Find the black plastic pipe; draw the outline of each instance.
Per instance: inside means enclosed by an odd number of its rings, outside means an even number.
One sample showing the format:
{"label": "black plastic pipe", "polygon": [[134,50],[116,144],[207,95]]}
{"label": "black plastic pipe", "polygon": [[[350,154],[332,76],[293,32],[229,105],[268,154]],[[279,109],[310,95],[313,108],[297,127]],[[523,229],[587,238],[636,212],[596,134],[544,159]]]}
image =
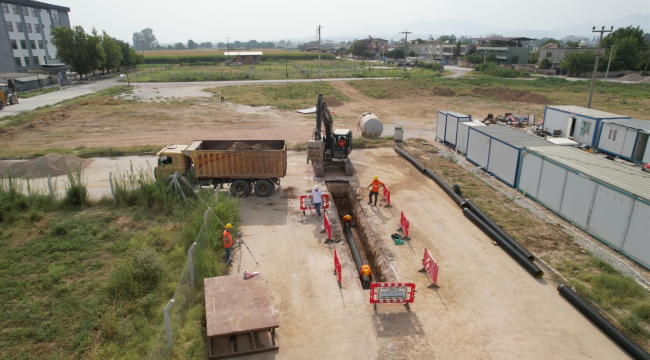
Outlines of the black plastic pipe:
{"label": "black plastic pipe", "polygon": [[447,183],[429,169],[426,169],[424,173],[436,183],[448,196],[452,198],[455,203],[462,208],[464,207],[464,200],[457,194],[453,190]]}
{"label": "black plastic pipe", "polygon": [[563,284],[559,284],[557,289],[562,297],[563,297],[581,312],[586,317],[613,340],[617,344],[636,360],[650,360],[650,355],[641,348],[633,341],[626,336],[612,324],[608,320],[603,317],[583,300],[579,295],[574,292],[567,286]]}
{"label": "black plastic pipe", "polygon": [[350,227],[346,225],[344,225],[345,233],[350,249],[351,252],[356,265],[357,265],[357,272],[360,273],[363,263],[358,249]]}
{"label": "black plastic pipe", "polygon": [[415,160],[398,147],[395,147],[395,151],[410,162],[413,165],[421,172],[424,172],[425,170],[426,169]]}
{"label": "black plastic pipe", "polygon": [[518,251],[526,257],[531,261],[535,261],[535,257],[526,249],[522,246],[505,232],[495,223],[487,216],[469,199],[465,199],[465,202],[468,208],[470,209],[496,232],[507,241]]}
{"label": "black plastic pipe", "polygon": [[464,208],[463,211],[464,215],[469,219],[491,238],[498,243],[501,248],[503,249],[514,259],[528,272],[536,278],[542,278],[544,272],[522,254],[515,249],[511,244],[504,239],[493,229],[487,224],[477,215],[473,211],[468,208]]}

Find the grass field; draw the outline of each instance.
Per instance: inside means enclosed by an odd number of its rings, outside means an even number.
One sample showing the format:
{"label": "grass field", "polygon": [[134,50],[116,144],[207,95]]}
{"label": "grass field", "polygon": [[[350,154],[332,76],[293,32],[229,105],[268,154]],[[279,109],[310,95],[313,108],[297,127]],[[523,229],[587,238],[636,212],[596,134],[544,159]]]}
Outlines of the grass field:
{"label": "grass field", "polygon": [[[556,105],[572,104],[580,106],[586,106],[589,92],[590,81],[569,81],[558,78],[542,78],[527,80],[507,79],[484,76],[473,78],[446,78],[426,76],[420,76],[416,73],[410,73],[409,79],[401,79],[354,81],[349,83],[368,96],[377,99],[430,98],[432,87],[441,86],[448,87],[459,96],[478,96],[471,92],[476,87],[489,88],[499,87],[514,90],[523,90],[544,95]],[[599,82],[595,86],[592,108],[626,115],[639,118],[648,118],[648,110],[650,106],[650,84],[625,84],[613,82]]]}
{"label": "grass field", "polygon": [[[144,359],[153,352],[156,359],[160,348],[166,349],[166,342],[159,335],[163,325],[162,310],[171,297],[177,296],[172,321],[176,359],[205,359],[207,355],[204,342],[203,278],[220,275],[224,272],[223,249],[210,240],[202,243],[194,253],[198,288],[182,297],[178,294],[179,281],[186,263],[186,252],[196,237],[203,220],[204,205],[192,197],[187,205],[173,192],[165,194],[167,183],[156,183],[151,176],[127,171],[116,177],[117,205],[107,199],[89,203],[83,195],[83,186],[77,181],[63,198],[55,200],[38,193],[23,194],[19,186],[7,179],[0,181],[0,325],[2,332],[0,339],[1,359]],[[223,221],[237,224],[239,202],[229,196],[214,197],[202,194]],[[222,226],[213,220],[204,232],[204,239],[217,238]]]}
{"label": "grass field", "polygon": [[[176,56],[185,56],[208,55],[223,55],[228,50],[224,49],[186,49],[184,50],[162,50],[138,51],[138,54],[143,54],[146,58],[149,57]],[[295,53],[295,51],[289,51],[282,49],[253,49],[244,51],[251,52],[261,52],[264,54],[272,54]],[[232,49],[229,51],[243,51],[241,50],[236,50]]]}
{"label": "grass field", "polygon": [[[175,66],[170,69],[148,73],[133,76],[132,81],[139,82],[163,82],[241,80],[273,80],[318,78],[318,62],[314,60],[297,60],[289,61],[279,60],[271,61],[267,60],[255,65],[228,66],[224,65],[190,66]],[[323,60],[321,64],[321,78],[356,78],[379,77],[392,77],[401,76],[401,68],[394,67],[390,69],[372,69],[377,64],[364,62],[356,62],[344,60]],[[437,76],[436,72],[429,70],[424,70],[431,76]]]}
{"label": "grass field", "polygon": [[59,91],[61,88],[58,86],[51,86],[41,90],[36,90],[20,93],[18,95],[19,100],[22,98],[29,98],[40,95],[45,94],[52,92]]}

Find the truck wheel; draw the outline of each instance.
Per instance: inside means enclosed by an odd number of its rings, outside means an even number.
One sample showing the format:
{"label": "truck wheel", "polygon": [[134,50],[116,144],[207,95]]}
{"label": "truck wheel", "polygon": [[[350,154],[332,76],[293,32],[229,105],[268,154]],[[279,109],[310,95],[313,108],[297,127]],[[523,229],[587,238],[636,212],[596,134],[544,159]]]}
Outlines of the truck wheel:
{"label": "truck wheel", "polygon": [[259,197],[267,197],[273,192],[274,188],[273,184],[267,180],[257,180],[254,187],[255,194]]}
{"label": "truck wheel", "polygon": [[0,102],[0,110],[2,110],[4,106],[1,100]]}
{"label": "truck wheel", "polygon": [[12,105],[14,105],[18,103],[18,102],[15,96],[13,96],[9,98],[9,103]]}
{"label": "truck wheel", "polygon": [[249,195],[251,190],[248,182],[241,180],[236,180],[231,183],[230,187],[231,193],[234,196],[245,197]]}

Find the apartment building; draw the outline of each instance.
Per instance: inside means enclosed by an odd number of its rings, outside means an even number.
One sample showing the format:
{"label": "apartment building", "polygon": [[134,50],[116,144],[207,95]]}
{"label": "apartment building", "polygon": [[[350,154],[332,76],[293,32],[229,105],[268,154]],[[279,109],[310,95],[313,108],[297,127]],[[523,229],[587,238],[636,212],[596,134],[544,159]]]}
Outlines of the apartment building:
{"label": "apartment building", "polygon": [[51,43],[51,35],[50,30],[55,27],[64,26],[70,27],[69,14],[70,8],[29,0],[0,0],[0,18],[4,24],[4,30],[0,36],[0,71],[18,72],[33,70],[44,64],[55,64],[60,62],[57,58],[55,47]]}
{"label": "apartment building", "polygon": [[[424,43],[418,44],[408,44],[408,52],[413,51],[417,57],[444,65],[452,63],[455,57],[454,55],[457,48],[457,44],[440,44],[436,42],[426,41]],[[460,57],[465,56],[467,45],[462,44],[460,47]]]}

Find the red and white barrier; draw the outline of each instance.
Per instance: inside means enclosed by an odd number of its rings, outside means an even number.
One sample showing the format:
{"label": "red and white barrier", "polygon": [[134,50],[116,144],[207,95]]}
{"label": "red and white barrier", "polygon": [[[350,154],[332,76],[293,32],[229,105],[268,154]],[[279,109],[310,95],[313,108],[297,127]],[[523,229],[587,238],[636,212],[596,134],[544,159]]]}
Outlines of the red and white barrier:
{"label": "red and white barrier", "polygon": [[339,287],[341,287],[341,270],[342,268],[338,254],[337,249],[334,249],[334,263],[335,269],[334,273],[337,277],[337,282],[338,280]]}
{"label": "red and white barrier", "polygon": [[408,219],[406,217],[403,210],[402,212],[401,210],[400,225],[400,229],[397,230],[403,232],[405,236],[404,238],[408,238],[409,236],[409,227],[410,223]]}
{"label": "red and white barrier", "polygon": [[389,188],[385,185],[384,184],[383,191],[383,196],[386,201],[388,207],[389,204],[390,206],[390,192]]}
{"label": "red and white barrier", "polygon": [[377,311],[376,304],[381,303],[404,303],[408,310],[408,304],[414,302],[415,290],[415,283],[400,283],[380,282],[378,283],[372,283],[370,287],[370,303],[374,304],[375,312]]}
{"label": "red and white barrier", "polygon": [[424,248],[423,266],[427,273],[429,275],[434,286],[438,286],[437,282],[439,269],[439,266],[427,248]]}
{"label": "red and white barrier", "polygon": [[332,240],[331,233],[331,224],[328,217],[326,213],[324,211],[323,216],[324,214],[323,219],[324,227],[327,234],[327,241],[331,241]]}
{"label": "red and white barrier", "polygon": [[[315,207],[312,200],[312,196],[310,195],[303,195],[301,196],[300,197],[300,208],[303,212],[303,214],[305,214],[305,210],[310,210],[315,209]],[[322,202],[321,209],[329,209],[329,194],[324,194],[321,196]]]}

